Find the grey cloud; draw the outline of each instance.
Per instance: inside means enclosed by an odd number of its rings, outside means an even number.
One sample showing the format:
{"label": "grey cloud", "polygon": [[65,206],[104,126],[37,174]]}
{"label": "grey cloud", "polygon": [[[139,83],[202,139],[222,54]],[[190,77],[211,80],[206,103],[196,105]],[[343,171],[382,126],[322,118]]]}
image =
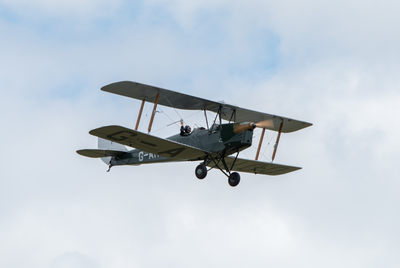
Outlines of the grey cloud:
{"label": "grey cloud", "polygon": [[49,267],[54,268],[65,268],[69,267],[86,268],[94,268],[101,267],[88,257],[79,253],[75,252],[69,252],[61,255],[55,258],[55,259]]}

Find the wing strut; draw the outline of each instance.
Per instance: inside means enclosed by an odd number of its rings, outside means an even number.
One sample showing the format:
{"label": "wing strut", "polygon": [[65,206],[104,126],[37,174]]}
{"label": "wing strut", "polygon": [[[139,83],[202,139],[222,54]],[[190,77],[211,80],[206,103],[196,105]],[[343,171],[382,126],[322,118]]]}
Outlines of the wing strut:
{"label": "wing strut", "polygon": [[272,157],[272,160],[273,162],[276,155],[276,153],[278,146],[281,134],[283,125],[283,120],[282,120],[280,125],[278,134],[275,145],[274,144],[274,149]]}
{"label": "wing strut", "polygon": [[154,102],[154,105],[150,121],[148,128],[148,133],[150,133],[152,126],[154,118],[156,111],[157,106],[159,101],[160,93],[158,93]]}
{"label": "wing strut", "polygon": [[206,111],[204,108],[204,113],[207,127],[208,131],[209,129],[209,125]]}
{"label": "wing strut", "polygon": [[142,113],[145,102],[145,99],[143,99],[141,105],[138,116],[135,128],[136,131],[138,129]]}
{"label": "wing strut", "polygon": [[219,106],[219,108],[214,119],[213,124],[214,126],[215,122],[216,124],[217,118],[219,118],[219,122],[220,126],[222,124],[222,120],[221,115],[222,106]]}
{"label": "wing strut", "polygon": [[262,132],[259,143],[255,159],[257,162],[259,155],[262,144],[265,132],[265,127],[264,129],[263,127]]}

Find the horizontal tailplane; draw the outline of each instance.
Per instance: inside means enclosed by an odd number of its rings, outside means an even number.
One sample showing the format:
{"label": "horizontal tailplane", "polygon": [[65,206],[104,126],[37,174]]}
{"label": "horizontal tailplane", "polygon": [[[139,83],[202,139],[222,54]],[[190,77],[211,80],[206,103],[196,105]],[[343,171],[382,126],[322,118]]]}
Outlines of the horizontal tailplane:
{"label": "horizontal tailplane", "polygon": [[96,158],[111,157],[119,155],[125,153],[125,151],[108,150],[98,149],[84,149],[80,150],[77,150],[77,153],[83,156],[92,158]]}
{"label": "horizontal tailplane", "polygon": [[112,158],[113,157],[126,153],[128,151],[126,147],[124,145],[106,140],[99,137],[98,142],[98,149],[86,149],[78,150],[77,153],[83,156],[93,158],[101,158],[102,161],[108,165],[109,165]]}

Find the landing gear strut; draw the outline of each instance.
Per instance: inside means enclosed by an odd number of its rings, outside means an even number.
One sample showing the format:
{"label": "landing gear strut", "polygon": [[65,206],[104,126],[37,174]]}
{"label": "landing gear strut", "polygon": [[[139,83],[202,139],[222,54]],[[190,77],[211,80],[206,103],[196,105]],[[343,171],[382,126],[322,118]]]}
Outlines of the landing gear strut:
{"label": "landing gear strut", "polygon": [[205,165],[205,164],[202,163],[197,166],[195,170],[195,174],[198,179],[204,179],[206,177],[207,173],[207,169]]}
{"label": "landing gear strut", "polygon": [[[196,169],[196,174],[197,178],[202,179],[206,176],[207,170],[206,165],[208,165],[208,163],[213,162],[214,166],[210,167],[212,168],[217,167],[222,173],[228,177],[228,181],[229,185],[233,187],[237,186],[240,182],[240,177],[239,173],[235,172],[231,172],[236,162],[237,158],[239,154],[238,150],[237,154],[230,167],[229,168],[224,157],[225,153],[224,153],[220,156],[217,158],[210,156],[209,155],[209,159],[205,159],[205,163],[200,164]],[[203,167],[205,171],[205,175],[203,177]],[[221,164],[222,162],[222,166],[221,168]]]}

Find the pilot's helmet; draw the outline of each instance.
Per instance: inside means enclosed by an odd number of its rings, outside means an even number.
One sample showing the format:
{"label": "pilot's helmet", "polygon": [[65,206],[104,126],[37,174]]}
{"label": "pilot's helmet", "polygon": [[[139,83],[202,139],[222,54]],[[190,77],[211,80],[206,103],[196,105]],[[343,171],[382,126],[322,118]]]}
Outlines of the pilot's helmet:
{"label": "pilot's helmet", "polygon": [[185,132],[189,134],[191,133],[191,127],[188,125],[186,125],[185,128]]}

